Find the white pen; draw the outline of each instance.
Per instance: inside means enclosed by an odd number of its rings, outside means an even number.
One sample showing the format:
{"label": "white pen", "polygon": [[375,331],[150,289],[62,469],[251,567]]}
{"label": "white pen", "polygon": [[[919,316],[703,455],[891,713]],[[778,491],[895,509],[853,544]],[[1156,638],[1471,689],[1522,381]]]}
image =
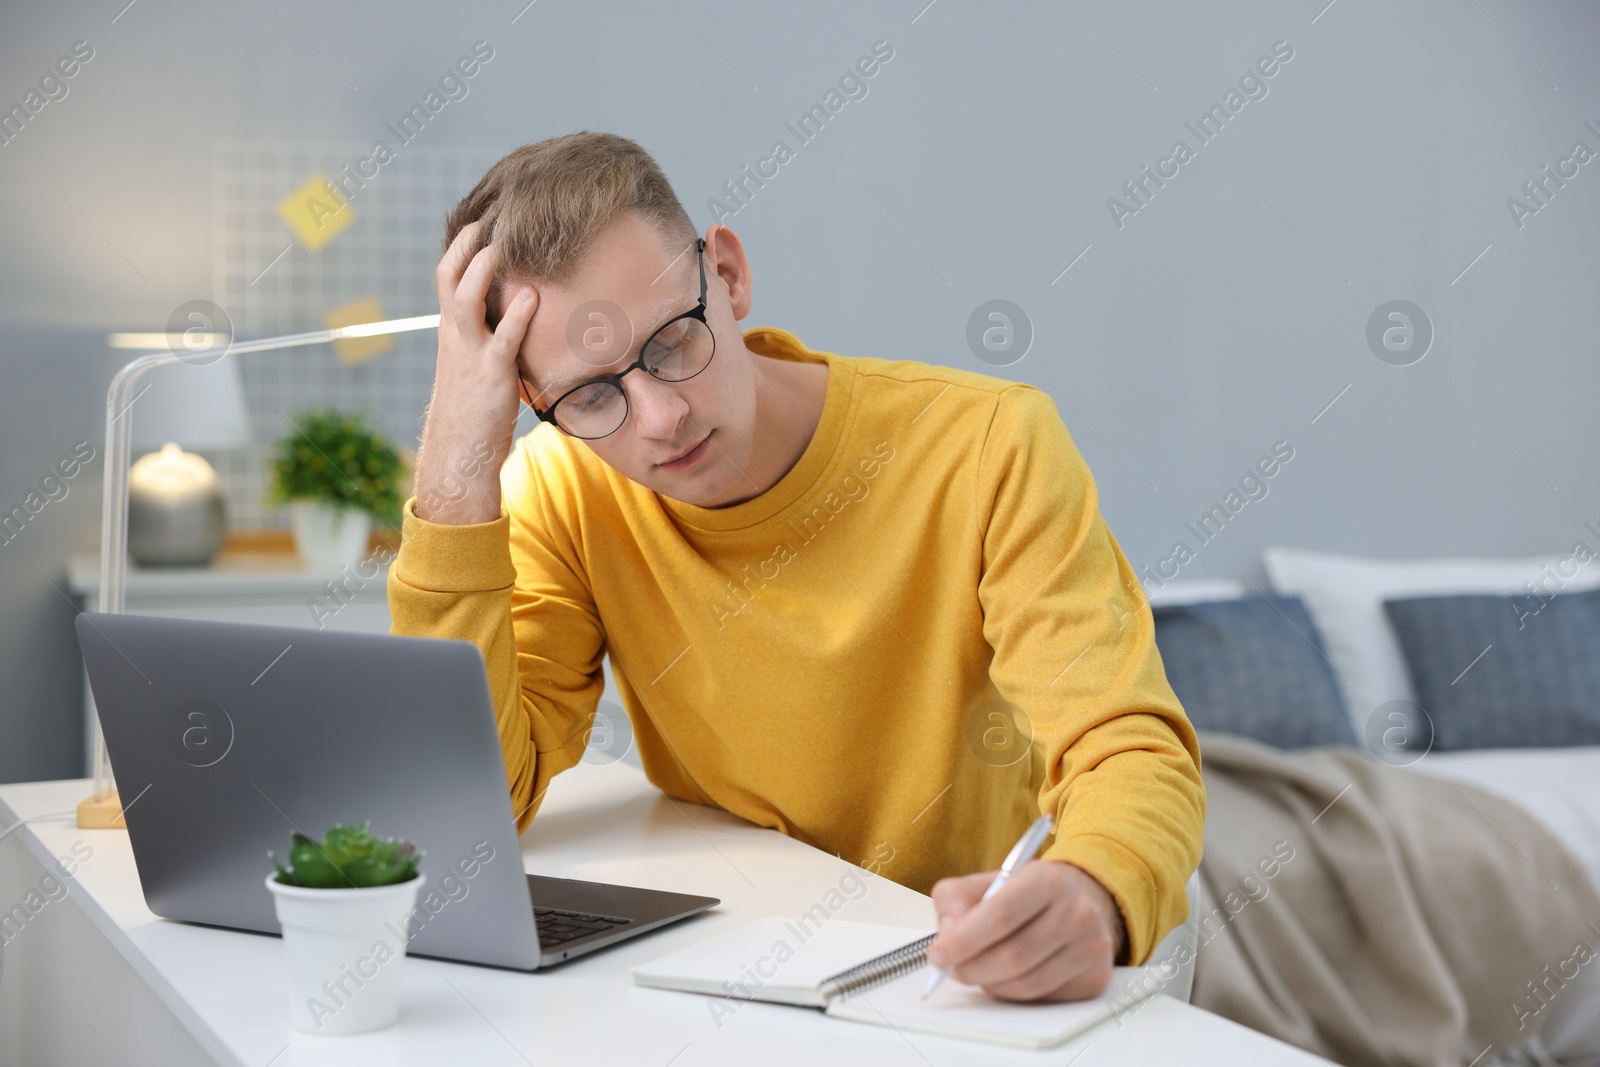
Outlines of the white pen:
{"label": "white pen", "polygon": [[[1052,817],[1046,813],[1033,822],[1010,852],[1002,864],[999,872],[980,899],[979,904],[995,895],[1017,870],[1032,859],[1052,830]],[[950,967],[935,969],[921,995],[924,1000],[931,995],[949,974]]]}

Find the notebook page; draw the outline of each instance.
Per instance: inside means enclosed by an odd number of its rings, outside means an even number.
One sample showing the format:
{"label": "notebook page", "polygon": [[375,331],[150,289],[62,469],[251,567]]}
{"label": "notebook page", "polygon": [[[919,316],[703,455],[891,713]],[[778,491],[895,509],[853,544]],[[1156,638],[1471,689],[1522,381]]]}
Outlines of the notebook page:
{"label": "notebook page", "polygon": [[920,995],[932,971],[925,967],[889,983],[834,1000],[826,1009],[834,1017],[971,1040],[1041,1049],[1060,1044],[1102,1022],[1136,1010],[1138,1004],[1160,987],[1157,973],[1142,967],[1116,967],[1104,996],[1091,1000],[1055,1004],[996,1001],[980,989],[949,979],[925,1002]]}
{"label": "notebook page", "polygon": [[635,985],[816,1007],[824,1005],[817,987],[829,977],[917,940],[931,931],[834,919],[818,924],[772,916],[747,923],[630,969]]}

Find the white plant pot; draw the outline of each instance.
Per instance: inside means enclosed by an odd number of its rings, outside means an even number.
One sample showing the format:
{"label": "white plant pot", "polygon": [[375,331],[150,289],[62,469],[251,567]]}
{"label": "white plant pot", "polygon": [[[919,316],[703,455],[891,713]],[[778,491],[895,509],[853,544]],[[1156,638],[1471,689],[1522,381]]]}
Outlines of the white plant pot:
{"label": "white plant pot", "polygon": [[365,554],[371,528],[371,514],[365,511],[340,507],[320,501],[298,500],[290,502],[291,519],[296,550],[308,569],[316,573],[336,574],[345,566],[356,567]]}
{"label": "white plant pot", "polygon": [[399,1018],[402,967],[406,948],[406,921],[426,876],[420,873],[409,881],[381,887],[333,889],[300,887],[279,883],[274,872],[265,879],[272,894],[288,963],[291,1025],[297,1030],[321,1034],[344,1034],[370,1031],[393,1025]]}

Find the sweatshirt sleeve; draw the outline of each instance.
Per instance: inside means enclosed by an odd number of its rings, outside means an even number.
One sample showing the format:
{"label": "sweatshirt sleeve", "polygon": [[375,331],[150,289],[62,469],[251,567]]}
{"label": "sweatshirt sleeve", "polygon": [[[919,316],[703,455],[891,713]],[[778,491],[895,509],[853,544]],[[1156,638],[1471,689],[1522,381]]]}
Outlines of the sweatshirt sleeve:
{"label": "sweatshirt sleeve", "polygon": [[1095,878],[1114,898],[1126,923],[1128,963],[1143,964],[1163,935],[1187,917],[1186,881],[1200,860],[1206,807],[1197,736],[1166,678],[1154,640],[1153,621],[1136,575],[1099,514],[1095,483],[1047,394],[1030,385],[1017,385],[1001,392],[979,462],[977,513],[983,516],[980,594],[986,638],[995,652],[990,675],[999,692],[1032,728],[1032,745],[1044,764],[1039,809],[1055,818],[1055,837],[1041,856],[1077,865]]}
{"label": "sweatshirt sleeve", "polygon": [[391,634],[471,640],[483,653],[518,833],[527,829],[553,776],[579,762],[603,687],[604,633],[574,546],[551,521],[553,511],[521,441],[502,468],[502,513],[496,521],[472,525],[434,524],[416,517],[414,496],[403,505],[402,544],[387,577],[387,593],[392,619]]}

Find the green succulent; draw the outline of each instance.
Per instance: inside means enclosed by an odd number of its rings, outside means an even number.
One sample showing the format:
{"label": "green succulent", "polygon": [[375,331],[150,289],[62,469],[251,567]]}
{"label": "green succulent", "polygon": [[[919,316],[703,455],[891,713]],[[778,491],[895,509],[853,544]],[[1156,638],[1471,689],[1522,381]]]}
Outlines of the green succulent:
{"label": "green succulent", "polygon": [[280,505],[301,498],[367,511],[392,526],[398,526],[402,501],[400,491],[406,465],[395,448],[360,415],[324,407],[298,412],[292,420],[295,430],[274,443],[268,501]]}
{"label": "green succulent", "polygon": [[409,880],[416,875],[419,861],[424,855],[409,841],[375,838],[370,831],[370,822],[357,827],[334,825],[319,844],[297,831],[292,834],[288,856],[290,869],[285,869],[272,851],[268,855],[276,869],[278,883],[313,888],[361,888],[389,885]]}

